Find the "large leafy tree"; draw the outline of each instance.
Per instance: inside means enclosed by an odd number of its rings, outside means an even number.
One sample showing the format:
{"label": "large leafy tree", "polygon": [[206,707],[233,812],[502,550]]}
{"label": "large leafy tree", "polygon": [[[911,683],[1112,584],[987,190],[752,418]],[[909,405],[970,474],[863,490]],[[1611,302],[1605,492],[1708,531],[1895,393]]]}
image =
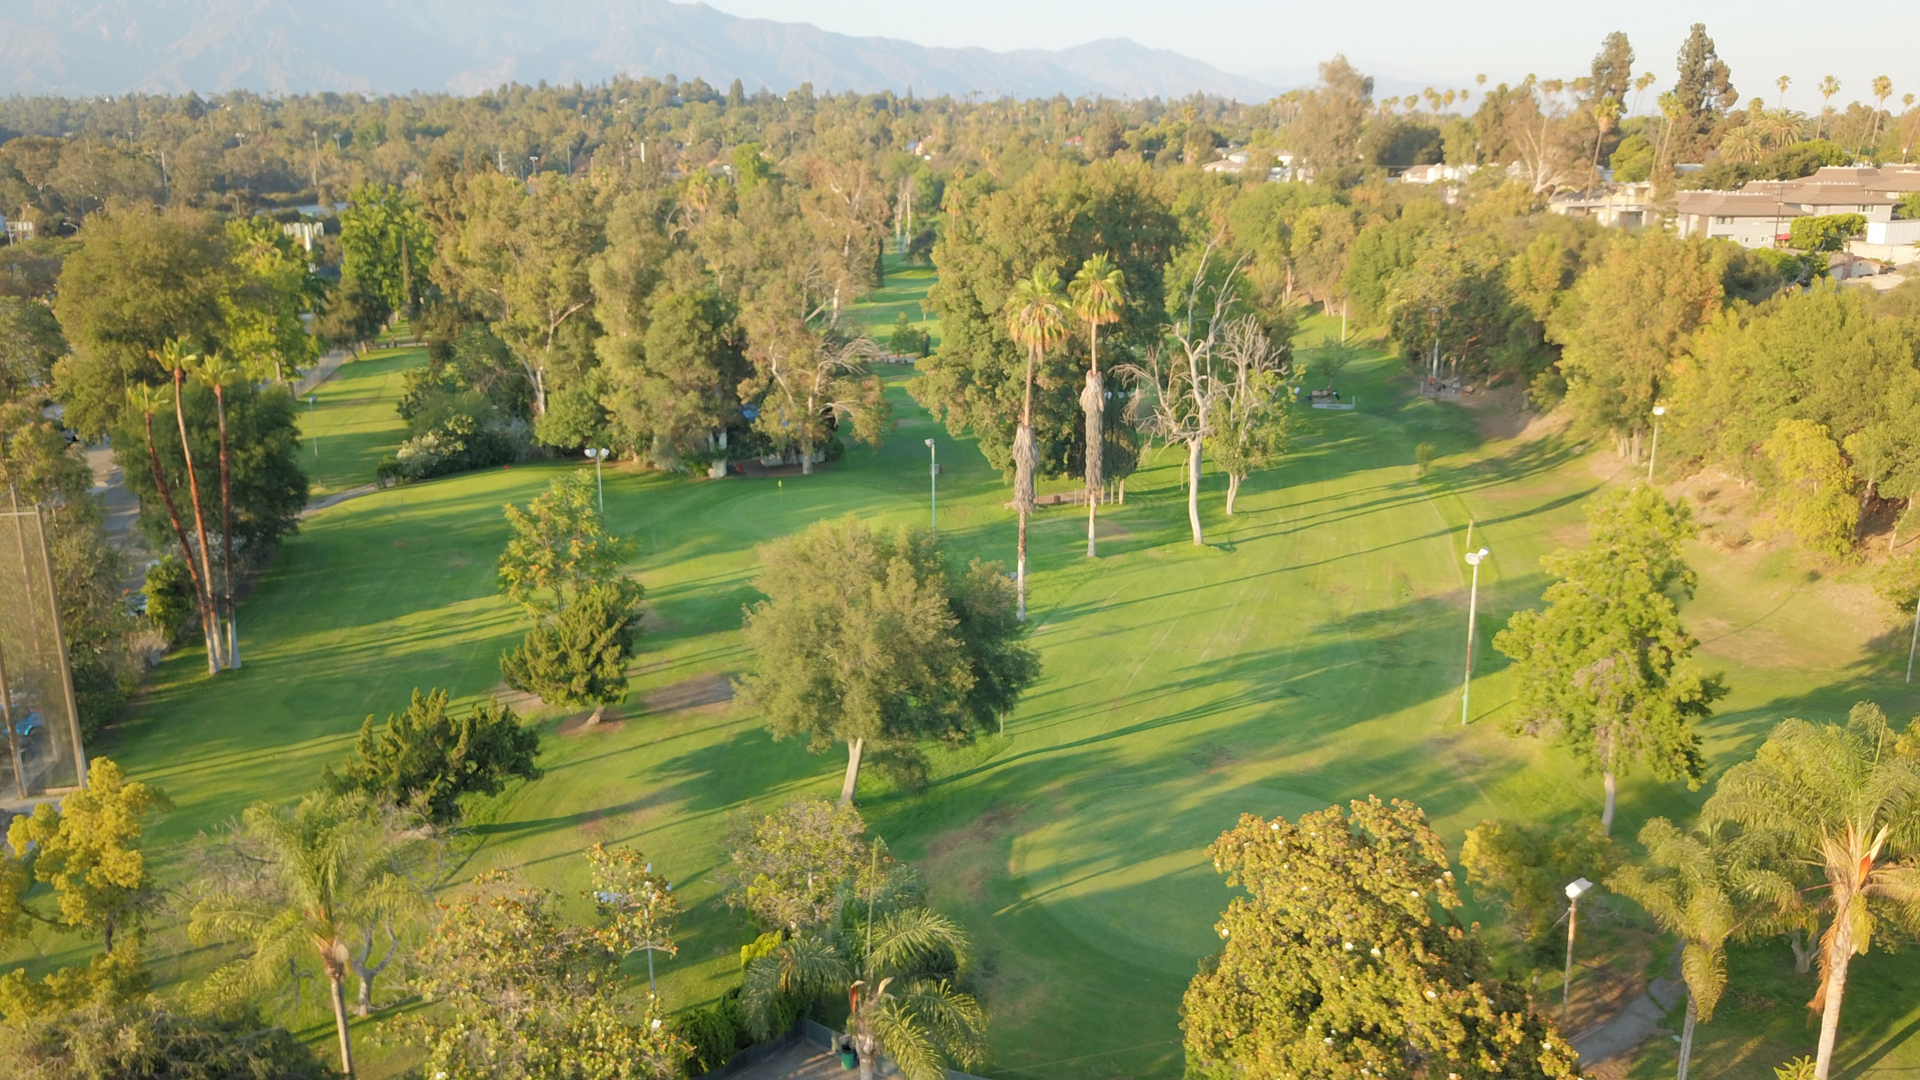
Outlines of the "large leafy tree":
{"label": "large leafy tree", "polygon": [[1244,320],[1231,329],[1222,344],[1221,392],[1211,430],[1204,443],[1216,466],[1228,475],[1227,514],[1232,515],[1241,484],[1251,473],[1273,467],[1285,452],[1289,441],[1289,415],[1286,403],[1290,366],[1283,352],[1272,345],[1254,320]]}
{"label": "large leafy tree", "polygon": [[307,369],[318,356],[320,340],[309,333],[301,317],[317,311],[322,295],[320,283],[309,268],[308,255],[270,219],[229,220],[224,228],[230,277],[220,301],[225,325],[221,345],[228,357],[256,382],[269,375],[283,382]]}
{"label": "large leafy tree", "polygon": [[349,194],[348,205],[340,214],[341,276],[358,282],[390,312],[417,312],[432,260],[432,233],[423,216],[417,198],[390,185],[369,183],[357,187]]}
{"label": "large leafy tree", "polygon": [[538,729],[522,726],[504,704],[478,702],[463,717],[453,714],[446,690],[433,689],[423,696],[416,687],[408,709],[390,717],[377,734],[371,714],[363,722],[354,753],[336,775],[330,766],[323,769],[323,780],[336,793],[356,791],[374,800],[412,808],[438,826],[458,822],[463,796],[497,794],[510,779],[538,779],[543,773],[535,764],[539,741]]}
{"label": "large leafy tree", "polygon": [[119,1006],[88,1006],[44,1016],[9,1016],[9,1023],[0,1026],[0,1060],[7,1061],[11,1080],[210,1080],[214,1078],[273,1077],[282,1080],[329,1080],[336,1075],[317,1058],[312,1048],[284,1028],[263,1023],[259,1015],[247,1008],[204,1015],[183,1011],[154,997]]}
{"label": "large leafy tree", "polygon": [[1208,849],[1217,867],[1246,894],[1232,900],[1216,928],[1223,942],[1189,984],[1181,1008],[1186,1048],[1194,1073],[1211,1077],[1258,1075],[1413,1077],[1449,1075],[1464,1078],[1575,1077],[1578,1056],[1533,1009],[1521,988],[1494,975],[1483,946],[1454,913],[1461,905],[1444,846],[1416,805],[1372,799],[1301,816],[1297,823],[1245,814]]}
{"label": "large leafy tree", "polygon": [[619,568],[634,550],[630,540],[609,534],[597,508],[594,482],[584,470],[556,477],[545,492],[533,499],[524,509],[510,504],[504,508],[512,533],[497,566],[501,591],[537,618],[556,614],[592,589],[625,580]]}
{"label": "large leafy tree", "polygon": [[[105,952],[85,969],[65,969],[33,984],[19,968],[0,978],[0,1009],[10,1016],[38,1015],[86,1001],[108,1001],[129,995],[145,984],[139,956],[142,926],[160,898],[140,842],[148,818],[173,807],[163,791],[128,778],[113,760],[95,757],[89,764],[87,785],[69,794],[59,804],[41,803],[31,813],[15,817],[8,828],[7,849],[0,849],[0,944],[15,944],[36,925],[101,937]],[[35,881],[52,886],[55,911],[45,911],[27,895]]]}
{"label": "large leafy tree", "polygon": [[725,847],[730,863],[717,874],[729,906],[744,909],[759,926],[791,935],[819,930],[837,919],[849,890],[863,896],[882,885],[897,869],[893,857],[866,840],[864,822],[855,807],[819,799],[800,799],[768,814],[730,822]]}
{"label": "large leafy tree", "polygon": [[539,621],[519,646],[502,655],[501,666],[506,683],[512,688],[532,693],[550,705],[596,705],[595,722],[604,706],[618,703],[625,698],[628,684],[626,670],[640,632],[641,616],[636,606],[640,593],[639,583],[623,578],[586,589],[552,619]]}
{"label": "large leafy tree", "polygon": [[974,564],[957,589],[933,532],[907,529],[887,536],[850,517],[826,522],[761,549],[762,570],[754,585],[768,598],[749,609],[742,631],[755,659],[755,670],[739,680],[743,699],[760,713],[775,736],[804,736],[815,751],[845,742],[849,758],[840,802],[851,803],[864,753],[877,750],[883,764],[914,775],[920,763],[918,744],[928,739],[964,744],[990,717],[1006,710],[1039,672],[1013,612],[1012,590],[988,588],[978,578],[998,573],[997,564]]}
{"label": "large leafy tree", "polygon": [[749,351],[762,390],[753,427],[777,448],[798,450],[803,474],[811,474],[820,451],[839,428],[876,447],[892,427],[892,414],[879,378],[872,373],[867,361],[879,352],[877,344],[865,335],[849,338],[819,332],[792,318],[775,318],[757,323]]}
{"label": "large leafy tree", "polygon": [[604,209],[592,181],[547,173],[525,183],[493,171],[466,178],[435,210],[438,222],[436,275],[450,291],[483,312],[493,329],[508,344],[533,393],[535,413],[544,415],[549,394],[571,379],[580,377],[591,354],[591,309],[594,298],[589,272],[594,259],[605,244]]}
{"label": "large leafy tree", "polygon": [[[425,1045],[425,1072],[453,1080],[661,1080],[678,1075],[689,1048],[665,1021],[658,997],[636,1010],[625,994],[620,959],[638,947],[637,922],[619,904],[600,899],[596,924],[579,925],[562,918],[557,895],[543,889],[521,886],[498,874],[484,874],[449,904],[420,953],[417,987],[442,1005],[417,1025],[417,1039]],[[627,861],[596,860],[593,891],[609,898],[632,883],[618,871]]]}
{"label": "large leafy tree", "polygon": [[226,323],[221,301],[230,284],[224,230],[210,217],[186,210],[158,212],[130,208],[91,215],[81,232],[81,246],[63,262],[54,309],[73,352],[55,366],[57,395],[65,405],[67,423],[89,438],[104,434],[126,413],[126,393],[132,385],[160,383],[167,377],[154,359],[169,340],[183,340],[207,349],[217,344]]}
{"label": "large leafy tree", "polygon": [[[947,187],[949,222],[932,254],[941,273],[927,300],[941,318],[942,338],[938,352],[918,364],[924,377],[910,384],[910,391],[957,435],[973,433],[991,466],[1012,472],[1014,436],[1025,406],[1024,350],[1014,342],[1002,310],[1017,281],[1037,271],[1076,268],[1103,252],[1124,275],[1128,297],[1120,319],[1100,339],[1109,364],[1137,357],[1159,338],[1164,312],[1162,271],[1184,235],[1164,179],[1142,166],[1103,161],[1085,168],[1046,164],[1002,190],[980,180]],[[1081,387],[1077,358],[1069,349],[1049,353],[1036,373],[1033,418],[1040,470],[1050,476],[1068,472],[1076,443]]]}
{"label": "large leafy tree", "polygon": [[703,287],[684,290],[661,290],[652,298],[645,329],[634,339],[616,339],[605,350],[606,405],[616,434],[638,453],[659,466],[677,466],[687,457],[725,449],[728,427],[740,418],[739,385],[748,375],[743,336],[731,305],[714,289]]}
{"label": "large leafy tree", "polygon": [[1699,159],[1685,156],[1705,150],[1704,142],[1721,116],[1738,102],[1738,92],[1732,84],[1729,66],[1718,56],[1714,42],[1703,23],[1694,23],[1677,55],[1677,78],[1672,91],[1676,108],[1672,136],[1674,152],[1688,160]]}
{"label": "large leafy tree", "polygon": [[1718,676],[1702,673],[1692,655],[1696,642],[1682,629],[1670,589],[1691,591],[1696,577],[1682,559],[1679,544],[1694,531],[1684,503],[1668,503],[1654,488],[1639,486],[1597,499],[1589,508],[1591,541],[1584,548],[1557,551],[1542,562],[1558,580],[1545,591],[1546,609],[1518,611],[1493,643],[1514,661],[1519,690],[1509,731],[1551,739],[1603,774],[1605,794],[1601,823],[1610,828],[1614,815],[1618,775],[1635,762],[1645,762],[1660,779],[1684,779],[1697,788],[1705,768],[1695,724],[1726,691]]}
{"label": "large leafy tree", "polygon": [[1702,821],[1709,827],[1735,825],[1755,839],[1753,861],[1744,868],[1747,890],[1763,903],[1783,912],[1807,906],[1824,915],[1828,925],[1821,939],[1821,981],[1809,1007],[1822,1015],[1814,1075],[1822,1080],[1830,1076],[1851,958],[1866,953],[1883,930],[1920,930],[1920,770],[1920,750],[1913,732],[1899,738],[1876,705],[1856,704],[1845,725],[1812,723],[1790,718],[1776,726],[1753,759],[1728,769],[1704,807]]}
{"label": "large leafy tree", "polygon": [[1725,295],[1723,280],[1724,261],[1703,239],[1680,240],[1659,232],[1617,242],[1602,260],[1582,274],[1548,323],[1548,336],[1563,348],[1559,366],[1568,383],[1567,397],[1584,424],[1615,434],[1637,460],[1639,441],[1652,422],[1651,408],[1662,400],[1676,360],[1694,333],[1720,311]]}

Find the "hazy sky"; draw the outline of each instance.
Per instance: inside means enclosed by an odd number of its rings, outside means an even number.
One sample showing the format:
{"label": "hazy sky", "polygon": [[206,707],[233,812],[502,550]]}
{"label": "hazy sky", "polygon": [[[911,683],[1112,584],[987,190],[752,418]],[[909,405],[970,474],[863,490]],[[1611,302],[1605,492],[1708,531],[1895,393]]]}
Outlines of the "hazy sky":
{"label": "hazy sky", "polygon": [[1843,83],[1835,105],[1866,98],[1871,77],[1887,74],[1894,82],[1893,108],[1904,93],[1920,93],[1920,3],[1904,0],[1846,7],[1839,22],[1834,9],[1788,0],[1756,0],[1729,6],[1626,0],[1609,4],[1549,5],[1502,0],[1448,3],[1377,0],[1372,3],[1304,3],[1273,0],[1058,0],[707,0],[712,6],[737,15],[806,22],[840,33],[904,38],[926,45],[1057,49],[1104,37],[1122,37],[1195,56],[1229,72],[1301,79],[1318,61],[1342,51],[1368,72],[1444,86],[1470,86],[1473,75],[1486,72],[1492,80],[1516,80],[1529,72],[1567,78],[1586,73],[1602,36],[1615,29],[1627,32],[1636,50],[1636,71],[1656,71],[1664,88],[1672,82],[1675,54],[1691,22],[1704,20],[1743,97],[1778,98],[1773,80],[1784,73],[1793,79],[1787,102],[1805,110],[1821,104],[1815,86],[1828,73]]}

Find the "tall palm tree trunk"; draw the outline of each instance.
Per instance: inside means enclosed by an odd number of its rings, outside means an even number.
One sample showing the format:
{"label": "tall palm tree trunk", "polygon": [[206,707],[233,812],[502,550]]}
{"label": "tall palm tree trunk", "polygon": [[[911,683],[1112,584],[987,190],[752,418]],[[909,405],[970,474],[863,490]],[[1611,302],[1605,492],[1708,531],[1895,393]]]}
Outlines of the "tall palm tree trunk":
{"label": "tall palm tree trunk", "polygon": [[1015,502],[1019,515],[1019,524],[1016,571],[1017,618],[1024,623],[1026,616],[1026,589],[1029,517],[1034,506],[1034,474],[1037,463],[1037,447],[1032,424],[1031,395],[1037,348],[1030,348],[1027,364],[1022,419],[1015,436],[1014,453],[1016,474],[1015,483]]}
{"label": "tall palm tree trunk", "polygon": [[[202,615],[203,624],[207,622],[208,608],[206,599],[208,592],[192,555],[191,545],[162,469],[153,437],[152,413],[146,413],[144,419],[147,446],[153,478],[166,510],[177,541],[181,547]],[[210,662],[210,674],[218,673]],[[209,648],[211,657],[211,640],[209,636]],[[202,633],[208,633],[205,624]]]}
{"label": "tall palm tree trunk", "polygon": [[1814,1001],[1821,1011],[1821,1026],[1816,1059],[1815,1080],[1829,1080],[1833,1053],[1836,1045],[1842,1002],[1850,961],[1854,948],[1850,909],[1855,897],[1843,897],[1836,906],[1832,923],[1826,936],[1826,972]]}
{"label": "tall palm tree trunk", "polygon": [[223,578],[227,636],[226,647],[226,661],[228,669],[238,669],[241,665],[237,642],[237,624],[234,599],[234,572],[229,444],[224,414],[224,387],[216,383],[214,387],[220,435],[220,450],[219,459],[221,486],[223,554]]}
{"label": "tall palm tree trunk", "polygon": [[174,372],[175,391],[174,398],[176,417],[189,484],[189,490],[198,541],[204,589],[202,605],[207,617],[209,674],[217,674],[222,665],[220,642],[220,622],[217,603],[214,598],[210,557],[200,494],[186,426],[184,421],[183,394],[184,369],[176,368]]}
{"label": "tall palm tree trunk", "polygon": [[329,962],[327,972],[330,985],[331,997],[336,1023],[342,1072],[350,1080],[354,1072],[353,1067],[343,970],[338,970]]}
{"label": "tall palm tree trunk", "polygon": [[1687,1080],[1690,1063],[1691,1052],[1697,1019],[1697,1004],[1689,989],[1688,1000],[1680,1045],[1677,1076],[1677,1080]]}
{"label": "tall palm tree trunk", "polygon": [[1097,557],[1097,508],[1104,479],[1103,457],[1104,437],[1103,429],[1104,385],[1099,373],[1097,354],[1097,323],[1089,323],[1089,332],[1091,363],[1081,398],[1085,421],[1085,439],[1084,470],[1088,503],[1087,554],[1089,558]]}

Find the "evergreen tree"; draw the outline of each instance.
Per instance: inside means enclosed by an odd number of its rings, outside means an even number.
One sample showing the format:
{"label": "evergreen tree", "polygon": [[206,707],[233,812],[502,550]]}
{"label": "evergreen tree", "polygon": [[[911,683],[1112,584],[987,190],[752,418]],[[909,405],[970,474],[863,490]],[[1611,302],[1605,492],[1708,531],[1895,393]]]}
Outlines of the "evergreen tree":
{"label": "evergreen tree", "polygon": [[373,715],[365,719],[352,756],[336,775],[330,766],[323,768],[323,781],[336,793],[358,792],[396,805],[412,807],[437,825],[449,825],[460,819],[460,798],[469,794],[496,795],[511,778],[538,780],[544,773],[534,764],[539,744],[538,729],[522,726],[504,704],[479,702],[463,718],[451,714],[447,691],[432,688],[424,697],[416,687],[407,711],[389,717],[383,730],[375,734]]}

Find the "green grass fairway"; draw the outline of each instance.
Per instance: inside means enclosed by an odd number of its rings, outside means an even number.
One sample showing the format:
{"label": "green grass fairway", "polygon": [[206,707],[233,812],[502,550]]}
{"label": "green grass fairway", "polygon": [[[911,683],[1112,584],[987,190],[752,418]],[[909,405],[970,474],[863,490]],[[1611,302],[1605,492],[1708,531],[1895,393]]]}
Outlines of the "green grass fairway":
{"label": "green grass fairway", "polygon": [[[426,363],[426,350],[418,349],[372,350],[358,360],[347,363],[311,393],[316,400],[310,405],[304,398],[297,403],[303,441],[301,459],[313,485],[313,495],[322,496],[373,482],[379,461],[407,437],[407,426],[394,411],[405,371]],[[315,453],[315,434],[320,445]]]}
{"label": "green grass fairway", "polygon": [[[1501,733],[1513,687],[1491,640],[1513,608],[1535,603],[1545,583],[1538,557],[1582,537],[1584,498],[1619,476],[1611,454],[1583,452],[1563,438],[1494,439],[1475,411],[1405,396],[1396,362],[1377,352],[1341,380],[1359,411],[1301,411],[1294,454],[1243,488],[1240,514],[1225,516],[1223,478],[1205,478],[1206,546],[1188,542],[1178,452],[1150,453],[1121,507],[1102,508],[1100,560],[1084,558],[1084,510],[1042,509],[1033,528],[1032,629],[1046,672],[999,735],[935,759],[935,781],[919,793],[864,779],[861,798],[872,827],[926,874],[936,905],[966,924],[981,950],[979,984],[993,1017],[991,1076],[1053,1080],[1179,1076],[1178,1000],[1229,895],[1202,850],[1242,812],[1293,814],[1372,793],[1421,803],[1451,844],[1487,816],[1563,822],[1599,812],[1600,785],[1557,751]],[[737,978],[737,949],[753,931],[717,901],[712,877],[727,816],[837,789],[844,758],[772,741],[753,718],[707,692],[748,663],[737,631],[760,543],[845,512],[888,525],[926,521],[926,436],[940,440],[940,523],[954,556],[1013,559],[1015,530],[1006,487],[967,440],[953,440],[906,396],[904,371],[888,377],[901,430],[879,453],[858,447],[818,476],[708,482],[614,467],[605,474],[610,527],[640,540],[634,572],[648,590],[648,634],[624,720],[598,733],[547,737],[543,778],[479,807],[463,873],[506,866],[572,893],[585,885],[583,849],[594,842],[637,844],[675,880],[688,904],[678,959],[660,961],[664,993],[675,1008],[708,1000]],[[442,686],[466,700],[493,692],[499,655],[524,629],[494,588],[493,563],[507,535],[499,505],[525,501],[577,461],[478,473],[375,493],[309,517],[240,613],[244,671],[209,682],[191,651],[169,658],[135,715],[96,746],[178,802],[152,837],[167,846],[220,823],[253,799],[292,799],[346,752],[363,716],[402,709],[412,687]],[[1734,691],[1705,733],[1715,772],[1748,754],[1781,715],[1833,718],[1864,696],[1911,716],[1920,700],[1901,680],[1897,619],[1855,582],[1816,580],[1782,553],[1692,546],[1703,586],[1683,614]],[[1699,1067],[1716,1076],[1769,1079],[1773,1065],[1814,1045],[1799,1008],[1812,984],[1778,972],[1788,950],[1776,943],[1738,952],[1727,1006],[1700,1034]],[[1858,960],[1847,1000],[1845,1076],[1891,1077],[1920,1068],[1911,960],[1878,952]],[[405,357],[354,364],[329,392],[347,450],[332,485],[364,482],[398,424],[372,412],[351,420],[348,402],[389,393]],[[1460,724],[1468,519],[1493,556],[1483,572],[1472,724]],[[1616,836],[1629,839],[1649,815],[1691,816],[1702,794],[1633,774],[1624,781]],[[167,927],[156,933],[156,982],[171,986],[214,961]],[[1664,1075],[1666,1044],[1656,1035],[1639,1075]],[[1424,441],[1441,453],[1430,475],[1417,476],[1414,448]]]}
{"label": "green grass fairway", "polygon": [[937,277],[932,266],[916,266],[897,256],[889,254],[883,257],[885,285],[847,313],[847,318],[886,345],[900,312],[906,314],[911,325],[930,334],[932,344],[937,347],[940,340],[940,325],[921,304]]}

